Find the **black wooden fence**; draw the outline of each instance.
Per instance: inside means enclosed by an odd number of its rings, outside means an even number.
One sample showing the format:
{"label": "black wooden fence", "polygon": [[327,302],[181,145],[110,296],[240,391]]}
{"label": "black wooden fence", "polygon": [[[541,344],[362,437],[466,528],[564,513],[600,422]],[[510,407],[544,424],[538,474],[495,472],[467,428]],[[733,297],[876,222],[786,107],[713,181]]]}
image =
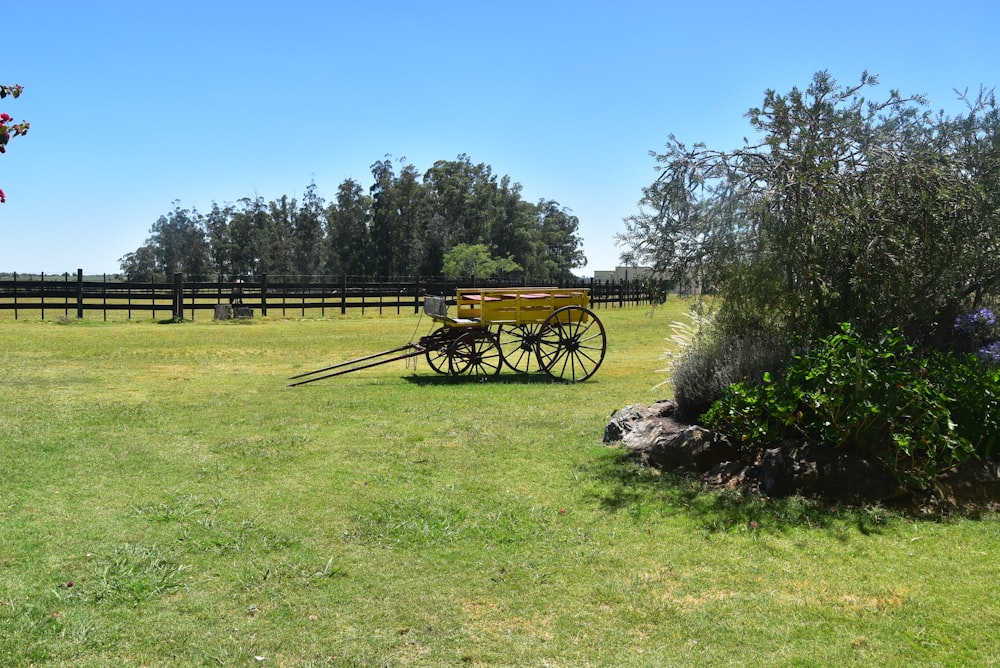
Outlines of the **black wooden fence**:
{"label": "black wooden fence", "polygon": [[[553,284],[521,280],[514,281],[473,279],[458,280],[418,277],[377,279],[347,276],[261,276],[229,280],[219,277],[209,280],[176,274],[171,281],[133,282],[106,278],[84,280],[83,270],[75,274],[41,275],[26,278],[13,274],[0,279],[0,318],[84,318],[86,314],[103,316],[103,320],[143,318],[180,320],[214,316],[215,307],[238,297],[243,308],[264,316],[294,316],[345,314],[350,310],[400,313],[420,310],[425,294],[453,296],[457,287],[515,287]],[[596,309],[650,303],[650,296],[636,281],[606,282],[589,278],[553,286],[562,288],[577,287],[590,289],[591,307]]]}

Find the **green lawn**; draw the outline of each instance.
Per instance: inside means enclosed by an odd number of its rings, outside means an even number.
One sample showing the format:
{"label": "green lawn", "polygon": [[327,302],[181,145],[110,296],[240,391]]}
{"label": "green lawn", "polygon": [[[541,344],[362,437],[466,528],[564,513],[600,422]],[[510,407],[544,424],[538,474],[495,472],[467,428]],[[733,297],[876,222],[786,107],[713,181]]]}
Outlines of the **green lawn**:
{"label": "green lawn", "polygon": [[297,388],[286,387],[286,376],[399,345],[430,330],[430,322],[412,315],[211,323],[0,321],[0,666],[656,666],[689,665],[840,666],[991,665],[1000,654],[1000,599],[996,594],[1000,525],[996,517],[931,521],[901,517],[877,508],[825,510],[799,500],[766,503],[704,492],[685,480],[651,474],[599,440],[614,409],[661,398],[660,355],[683,304],[673,303],[651,315],[643,308],[598,311],[610,338],[605,364],[589,382],[572,385],[506,372],[488,383],[455,381],[435,374],[421,358],[415,369],[401,362]]}

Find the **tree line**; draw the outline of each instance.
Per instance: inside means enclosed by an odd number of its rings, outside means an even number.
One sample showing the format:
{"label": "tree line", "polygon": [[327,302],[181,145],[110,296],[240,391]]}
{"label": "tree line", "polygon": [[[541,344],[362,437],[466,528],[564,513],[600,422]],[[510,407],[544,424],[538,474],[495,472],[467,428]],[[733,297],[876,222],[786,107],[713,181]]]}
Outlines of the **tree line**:
{"label": "tree line", "polygon": [[327,203],[312,182],[300,198],[285,196],[269,201],[260,196],[246,197],[231,205],[214,203],[206,214],[174,202],[174,209],[156,220],[144,245],[120,258],[121,271],[130,280],[152,280],[180,272],[193,276],[221,275],[230,277],[260,275],[442,276],[450,267],[469,268],[466,258],[482,256],[488,272],[550,280],[570,278],[572,268],[586,263],[578,233],[578,219],[556,201],[542,198],[536,204],[521,199],[522,186],[505,175],[499,178],[488,164],[473,164],[465,153],[453,160],[437,162],[422,174],[411,164],[393,163],[390,156],[371,165],[372,184],[367,188],[350,177],[340,184],[332,201]]}

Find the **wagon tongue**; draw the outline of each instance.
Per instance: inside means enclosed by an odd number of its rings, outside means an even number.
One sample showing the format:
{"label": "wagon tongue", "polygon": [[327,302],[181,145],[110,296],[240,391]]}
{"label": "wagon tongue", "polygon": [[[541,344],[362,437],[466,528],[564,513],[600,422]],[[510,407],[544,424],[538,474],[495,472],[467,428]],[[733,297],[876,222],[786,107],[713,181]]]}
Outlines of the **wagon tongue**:
{"label": "wagon tongue", "polygon": [[298,386],[391,362],[416,356],[424,353],[424,349],[417,344],[409,343],[403,346],[382,352],[343,362],[290,377],[289,380],[294,380],[298,382],[290,383],[289,387]]}

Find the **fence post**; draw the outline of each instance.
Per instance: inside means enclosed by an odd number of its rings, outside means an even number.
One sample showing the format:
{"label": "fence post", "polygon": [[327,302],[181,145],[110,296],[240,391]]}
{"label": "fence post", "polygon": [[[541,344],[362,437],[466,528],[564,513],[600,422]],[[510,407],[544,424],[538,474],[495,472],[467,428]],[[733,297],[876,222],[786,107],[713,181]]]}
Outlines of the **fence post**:
{"label": "fence post", "polygon": [[174,274],[173,287],[172,318],[176,321],[183,321],[183,293],[184,275],[181,271]]}
{"label": "fence post", "polygon": [[347,277],[346,273],[341,275],[341,315],[346,315],[346,306],[347,284]]}
{"label": "fence post", "polygon": [[76,302],[77,318],[82,320],[83,316],[83,269],[78,267],[76,281]]}
{"label": "fence post", "polygon": [[261,275],[261,312],[262,316],[267,317],[267,296],[268,282],[267,273]]}

